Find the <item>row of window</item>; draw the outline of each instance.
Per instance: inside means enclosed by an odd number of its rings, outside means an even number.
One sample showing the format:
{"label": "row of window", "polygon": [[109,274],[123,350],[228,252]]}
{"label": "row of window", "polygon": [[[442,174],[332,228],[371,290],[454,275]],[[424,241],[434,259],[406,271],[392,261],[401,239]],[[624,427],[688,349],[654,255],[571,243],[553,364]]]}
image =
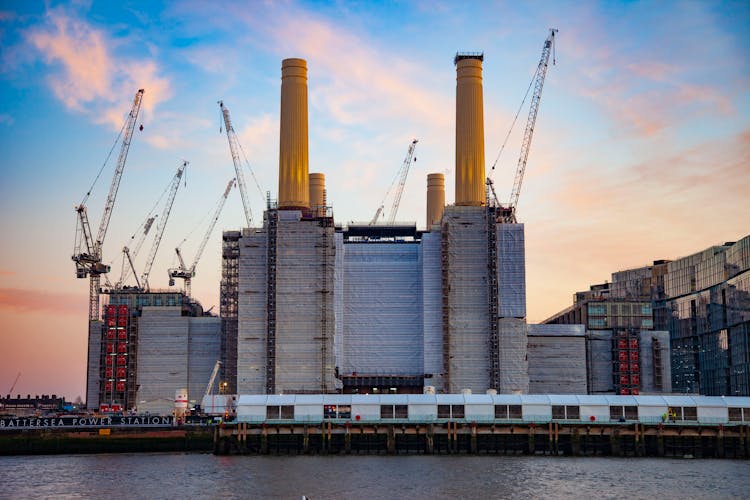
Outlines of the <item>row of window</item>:
{"label": "row of window", "polygon": [[[665,421],[697,421],[697,407],[669,407],[667,411],[662,417]],[[580,406],[568,405],[552,405],[552,420],[580,420]],[[266,407],[266,418],[270,420],[289,420],[294,419],[294,405],[272,405]],[[638,406],[610,406],[610,419],[615,421],[626,420],[638,420]],[[408,405],[380,405],[380,419],[408,419]],[[494,419],[522,419],[522,405],[494,405]],[[438,405],[437,417],[443,419],[458,419],[465,418],[465,405]],[[324,419],[351,418],[351,405],[324,405]],[[728,412],[728,421],[733,422],[750,421],[750,408],[737,408],[729,407]]]}

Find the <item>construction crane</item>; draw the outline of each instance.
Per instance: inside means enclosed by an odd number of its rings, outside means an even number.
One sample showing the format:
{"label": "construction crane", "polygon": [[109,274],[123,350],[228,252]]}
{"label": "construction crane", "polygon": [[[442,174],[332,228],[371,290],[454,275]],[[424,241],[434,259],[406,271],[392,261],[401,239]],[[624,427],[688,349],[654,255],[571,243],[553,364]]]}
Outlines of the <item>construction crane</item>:
{"label": "construction crane", "polygon": [[86,203],[94,186],[87,192],[82,202],[75,208],[77,215],[77,221],[74,251],[72,258],[76,266],[76,278],[90,278],[89,308],[89,320],[99,320],[99,302],[100,276],[109,272],[110,267],[102,262],[102,249],[115,202],[130,146],[134,129],[141,106],[144,89],[139,89],[136,93],[131,109],[120,133],[122,137],[122,143],[113,178],[105,205],[96,239],[93,239],[88,217]]}
{"label": "construction crane", "polygon": [[[541,57],[534,78],[534,87],[527,121],[517,166],[516,173],[508,207],[502,207],[501,214],[501,220],[510,223],[516,223],[516,210],[529,154],[542,92],[548,67],[549,58],[554,49],[555,35],[559,30],[551,28],[543,46]],[[493,190],[492,181],[488,178],[487,183]],[[553,66],[555,61],[553,56]]]}
{"label": "construction crane", "polygon": [[223,105],[223,101],[218,101],[222,114],[227,137],[234,166],[236,178],[242,201],[246,220],[248,227],[252,227],[252,216],[250,204],[246,189],[240,156],[240,146],[235,132],[232,125],[228,108]]}
{"label": "construction crane", "polygon": [[221,361],[217,360],[214,367],[204,394],[204,398],[210,395],[212,389],[219,370],[220,364],[221,366]]}
{"label": "construction crane", "polygon": [[169,286],[174,286],[176,277],[184,280],[184,287],[186,295],[191,296],[191,280],[195,275],[196,266],[201,257],[210,236],[218,220],[227,198],[231,190],[235,183],[234,177],[228,183],[225,190],[220,199],[206,233],[198,248],[194,259],[190,267],[186,267],[179,245],[175,250],[180,264],[180,268],[173,268],[168,270],[169,280]]}
{"label": "construction crane", "polygon": [[21,375],[21,372],[19,371],[16,377],[7,394],[10,396],[12,395],[13,390],[14,390],[19,379]]}
{"label": "construction crane", "polygon": [[170,185],[169,195],[162,213],[157,224],[157,231],[140,280],[139,288],[142,286],[144,290],[148,291],[150,287],[148,282],[148,278],[168,220],[171,210],[183,173],[189,162],[184,160],[182,164],[178,169]]}
{"label": "construction crane", "polygon": [[397,178],[399,179],[399,183],[395,193],[393,202],[387,222],[389,224],[393,224],[395,220],[400,203],[404,188],[409,169],[411,164],[414,159],[414,152],[418,139],[413,139],[409,146],[407,154],[401,166],[375,214],[369,225],[372,225],[377,223],[383,211],[384,207],[385,201],[394,185]]}
{"label": "construction crane", "polygon": [[[120,278],[114,287],[117,289],[121,289],[131,272],[132,272],[136,280],[136,284],[140,289],[140,285],[137,274],[135,270],[134,262],[157,216],[149,216],[142,226],[142,231],[138,241],[135,246],[132,252],[127,245],[123,247],[123,261]],[[131,241],[135,238],[135,234],[131,237]],[[125,265],[127,262],[128,266]]]}

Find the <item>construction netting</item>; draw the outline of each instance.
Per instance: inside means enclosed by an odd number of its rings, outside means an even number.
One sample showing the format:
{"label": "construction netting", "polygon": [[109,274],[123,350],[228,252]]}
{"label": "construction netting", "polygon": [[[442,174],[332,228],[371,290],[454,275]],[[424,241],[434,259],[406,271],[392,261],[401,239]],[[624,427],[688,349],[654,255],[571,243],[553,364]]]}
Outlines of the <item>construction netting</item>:
{"label": "construction netting", "polygon": [[243,394],[266,394],[267,308],[267,271],[266,262],[267,234],[264,230],[244,235],[239,242],[238,316],[237,351],[237,392]]}
{"label": "construction netting", "polygon": [[423,362],[423,349],[420,245],[415,241],[405,242],[352,242],[343,244],[343,273],[340,273],[343,305],[343,357],[341,366],[342,374],[348,376],[355,374],[372,376],[420,375],[424,373]]}
{"label": "construction netting", "polygon": [[423,353],[424,373],[432,378],[425,379],[425,385],[432,386],[442,390],[444,386],[443,373],[442,339],[443,335],[442,310],[441,253],[441,231],[435,231],[423,234],[421,246],[422,252],[422,312],[423,334]]}
{"label": "construction netting", "polygon": [[443,312],[447,328],[443,333],[444,376],[447,382],[446,392],[457,393],[467,388],[475,392],[483,392],[490,387],[489,296],[488,229],[485,207],[450,206],[444,210],[441,251],[443,293],[447,295],[447,301],[444,305]]}
{"label": "construction netting", "polygon": [[585,325],[530,324],[527,326],[528,346],[528,362],[529,394],[587,394],[586,346]]}
{"label": "construction netting", "polygon": [[498,285],[498,316],[506,318],[526,318],[525,264],[525,247],[524,224],[497,224],[497,263]]}

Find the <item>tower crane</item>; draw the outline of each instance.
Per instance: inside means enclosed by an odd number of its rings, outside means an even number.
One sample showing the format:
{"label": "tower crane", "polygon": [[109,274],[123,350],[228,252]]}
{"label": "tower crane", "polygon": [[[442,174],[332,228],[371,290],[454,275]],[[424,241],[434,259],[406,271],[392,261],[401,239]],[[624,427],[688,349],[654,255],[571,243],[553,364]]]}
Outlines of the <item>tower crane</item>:
{"label": "tower crane", "polygon": [[[540,60],[534,78],[534,87],[527,121],[517,166],[516,173],[508,207],[502,207],[500,217],[503,222],[516,223],[516,210],[529,154],[542,92],[547,72],[550,53],[554,51],[555,36],[558,30],[550,27],[549,34],[544,43]],[[494,190],[491,179],[487,178],[487,184]],[[553,56],[553,66],[555,61]]]}
{"label": "tower crane", "polygon": [[12,396],[12,393],[15,388],[20,377],[21,376],[21,372],[19,371],[16,376],[12,385],[7,393],[10,396],[8,397]]}
{"label": "tower crane", "polygon": [[228,108],[223,105],[223,101],[217,101],[221,110],[225,127],[226,133],[235,170],[238,188],[241,196],[246,220],[248,227],[252,227],[252,216],[250,204],[246,189],[242,166],[239,153],[240,149],[239,143],[235,132],[232,125]]}
{"label": "tower crane", "polygon": [[179,268],[173,268],[168,270],[169,280],[169,285],[173,287],[175,278],[180,278],[184,280],[184,287],[186,295],[191,296],[191,280],[195,275],[195,271],[197,264],[201,257],[210,236],[218,220],[227,198],[231,190],[235,183],[234,177],[228,183],[225,190],[220,199],[207,231],[199,246],[194,259],[190,267],[186,267],[179,245],[175,250],[180,264]]}
{"label": "tower crane", "polygon": [[[142,231],[138,241],[132,252],[127,245],[123,247],[123,263],[120,278],[116,284],[115,288],[120,289],[128,278],[131,271],[136,279],[136,284],[140,289],[140,285],[137,274],[135,270],[134,262],[157,216],[149,216],[144,223],[142,227]],[[134,234],[131,240],[135,238]],[[126,266],[126,261],[129,265]]]}
{"label": "tower crane", "polygon": [[407,154],[397,174],[382,201],[373,218],[370,223],[370,225],[376,224],[383,211],[385,200],[393,187],[397,178],[399,179],[399,183],[395,193],[393,202],[388,219],[388,224],[393,224],[395,220],[400,203],[409,169],[411,164],[414,159],[414,152],[418,139],[413,139],[409,146]]}
{"label": "tower crane", "polygon": [[120,133],[122,137],[122,143],[109,192],[104,208],[96,239],[92,237],[86,205],[91,192],[91,188],[86,194],[82,202],[75,208],[77,215],[76,234],[72,259],[76,264],[76,278],[90,278],[89,308],[89,320],[99,320],[99,300],[100,276],[110,271],[110,267],[102,262],[102,249],[115,202],[130,146],[134,129],[141,106],[144,89],[139,89],[136,93],[131,109]]}
{"label": "tower crane", "polygon": [[157,224],[157,231],[140,280],[140,284],[147,292],[150,288],[148,278],[168,220],[171,210],[183,173],[189,162],[184,160],[182,164],[178,169],[172,180],[169,191],[169,195],[162,213]]}
{"label": "tower crane", "polygon": [[212,389],[220,367],[221,361],[217,360],[214,367],[204,394],[204,398],[210,395]]}

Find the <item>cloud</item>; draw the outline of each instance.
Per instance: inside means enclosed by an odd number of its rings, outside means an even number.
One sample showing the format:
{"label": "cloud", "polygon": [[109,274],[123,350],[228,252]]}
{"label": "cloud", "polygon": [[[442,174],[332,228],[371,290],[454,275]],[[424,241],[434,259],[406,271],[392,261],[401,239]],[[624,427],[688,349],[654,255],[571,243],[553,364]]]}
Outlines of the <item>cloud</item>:
{"label": "cloud", "polygon": [[11,288],[0,288],[0,310],[9,310],[22,313],[34,313],[38,312],[70,315],[75,317],[85,314],[87,301],[86,297],[79,294],[61,293],[29,289]]}
{"label": "cloud", "polygon": [[113,49],[124,40],[111,40],[105,32],[70,14],[61,8],[47,10],[43,24],[30,28],[26,33],[26,40],[41,56],[50,69],[47,81],[55,96],[69,109],[89,114],[95,122],[109,124],[116,130],[120,128],[124,119],[122,103],[125,96],[132,96],[138,88],[146,89],[143,101],[142,113],[149,115],[157,104],[171,98],[171,85],[169,79],[160,75],[160,70],[155,60],[131,59],[116,56]]}
{"label": "cloud", "polygon": [[257,15],[250,16],[247,10],[236,11],[236,17],[264,36],[267,44],[284,57],[296,56],[307,59],[310,78],[316,81],[310,106],[326,110],[338,123],[346,125],[362,124],[373,120],[398,118],[409,123],[418,122],[431,127],[438,126],[451,127],[451,114],[446,112],[446,97],[434,91],[425,90],[424,77],[433,71],[411,60],[405,60],[391,53],[385,58],[372,42],[334,22],[316,17],[314,13],[275,6],[267,15],[274,22],[260,23]]}
{"label": "cloud", "polygon": [[12,276],[16,274],[16,272],[3,269],[0,269],[0,276]]}

